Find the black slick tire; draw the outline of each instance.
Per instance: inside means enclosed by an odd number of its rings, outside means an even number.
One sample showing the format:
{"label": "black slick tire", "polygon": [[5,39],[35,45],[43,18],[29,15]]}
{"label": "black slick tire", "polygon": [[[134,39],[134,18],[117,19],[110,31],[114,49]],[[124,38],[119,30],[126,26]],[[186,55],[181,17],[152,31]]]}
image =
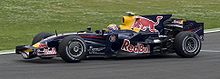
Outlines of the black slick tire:
{"label": "black slick tire", "polygon": [[86,45],[84,41],[81,37],[77,36],[67,36],[69,37],[65,37],[60,43],[60,44],[58,48],[59,48],[58,53],[62,59],[66,62],[71,63],[78,62],[86,57],[87,53],[86,55],[87,48],[86,50]]}
{"label": "black slick tire", "polygon": [[175,36],[174,46],[176,47],[174,47],[177,55],[178,55],[184,58],[190,58],[194,57],[198,55],[201,49],[201,41],[198,35],[192,32],[184,31],[179,33]]}

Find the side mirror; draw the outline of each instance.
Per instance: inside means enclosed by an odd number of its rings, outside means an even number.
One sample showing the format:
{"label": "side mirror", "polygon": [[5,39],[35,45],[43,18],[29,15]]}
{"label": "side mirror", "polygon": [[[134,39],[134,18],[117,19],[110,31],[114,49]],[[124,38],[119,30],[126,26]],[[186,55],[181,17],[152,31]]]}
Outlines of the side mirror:
{"label": "side mirror", "polygon": [[100,30],[96,30],[95,32],[96,34],[100,34]]}
{"label": "side mirror", "polygon": [[106,31],[105,30],[101,30],[101,33],[103,36]]}

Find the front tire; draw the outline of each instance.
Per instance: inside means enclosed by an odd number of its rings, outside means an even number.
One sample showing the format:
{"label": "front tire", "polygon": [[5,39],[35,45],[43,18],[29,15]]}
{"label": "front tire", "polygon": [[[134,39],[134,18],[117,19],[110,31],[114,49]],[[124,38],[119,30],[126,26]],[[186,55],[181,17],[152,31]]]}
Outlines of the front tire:
{"label": "front tire", "polygon": [[182,32],[181,32],[176,35],[174,43],[176,54],[182,57],[186,58],[190,58],[194,57],[198,55],[201,49],[201,41],[198,35],[194,33],[186,31]]}
{"label": "front tire", "polygon": [[61,58],[66,62],[72,63],[73,62],[78,62],[86,57],[86,52],[87,48],[86,50],[86,45],[84,41],[81,37],[77,36],[67,36],[69,37],[65,37],[61,42],[59,46],[59,48],[58,52]]}
{"label": "front tire", "polygon": [[35,43],[39,42],[44,39],[50,36],[55,35],[51,33],[42,32],[34,36],[33,40],[32,41],[32,45],[37,44]]}

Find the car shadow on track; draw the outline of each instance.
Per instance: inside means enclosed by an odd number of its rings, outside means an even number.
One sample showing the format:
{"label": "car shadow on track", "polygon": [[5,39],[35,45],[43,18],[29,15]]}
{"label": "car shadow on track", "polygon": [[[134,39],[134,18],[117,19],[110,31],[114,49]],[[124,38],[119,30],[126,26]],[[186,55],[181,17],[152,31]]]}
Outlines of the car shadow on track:
{"label": "car shadow on track", "polygon": [[56,59],[58,58],[54,59],[43,59],[35,58],[37,59],[33,59],[21,60],[15,60],[18,62],[28,63],[39,64],[47,64],[60,63],[66,63],[61,59]]}
{"label": "car shadow on track", "polygon": [[[119,61],[134,60],[143,60],[148,59],[146,60],[157,59],[169,59],[176,58],[174,59],[182,58],[180,57],[175,54],[171,54],[169,55],[156,55],[150,56],[134,57],[126,57],[112,58],[96,57],[89,58],[82,60],[81,64],[83,61],[89,62],[100,61]],[[42,59],[38,58],[25,60],[17,60],[15,61],[26,63],[42,64],[46,64],[61,63],[67,63],[60,58],[61,57],[55,57],[57,58],[49,59]]]}

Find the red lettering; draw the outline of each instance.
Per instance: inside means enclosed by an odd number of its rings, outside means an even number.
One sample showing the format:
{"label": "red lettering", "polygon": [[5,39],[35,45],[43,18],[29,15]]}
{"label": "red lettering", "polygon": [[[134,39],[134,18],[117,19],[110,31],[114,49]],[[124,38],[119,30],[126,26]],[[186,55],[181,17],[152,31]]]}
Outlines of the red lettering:
{"label": "red lettering", "polygon": [[149,46],[148,46],[144,48],[144,52],[142,53],[150,53],[149,48]]}
{"label": "red lettering", "polygon": [[130,44],[128,47],[128,51],[131,52],[135,51],[133,50],[134,48],[134,46]]}
{"label": "red lettering", "polygon": [[126,48],[130,45],[130,41],[126,39],[125,38],[121,48],[123,50],[129,50]]}
{"label": "red lettering", "polygon": [[142,53],[144,50],[144,45],[142,44],[138,45],[140,46],[139,51],[140,52]]}
{"label": "red lettering", "polygon": [[139,49],[139,46],[138,45],[134,47],[134,53],[138,53]]}
{"label": "red lettering", "polygon": [[136,45],[134,45],[130,44],[130,41],[126,39],[124,39],[124,41],[122,45],[121,50],[127,51],[128,52],[141,53],[150,53],[149,48],[149,46],[144,47],[144,45],[139,43]]}

